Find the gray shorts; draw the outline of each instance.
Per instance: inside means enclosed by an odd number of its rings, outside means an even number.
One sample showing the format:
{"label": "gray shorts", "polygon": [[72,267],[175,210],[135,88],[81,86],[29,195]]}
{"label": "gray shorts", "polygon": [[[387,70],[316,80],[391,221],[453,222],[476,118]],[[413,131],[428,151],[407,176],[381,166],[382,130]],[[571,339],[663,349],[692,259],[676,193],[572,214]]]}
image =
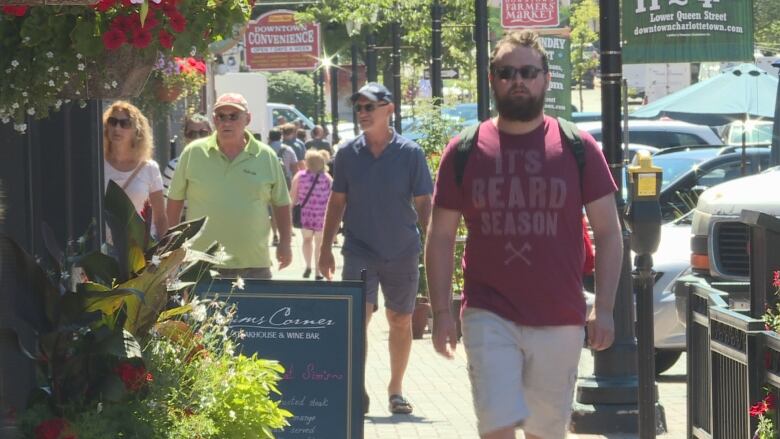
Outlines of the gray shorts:
{"label": "gray shorts", "polygon": [[419,282],[419,257],[417,253],[388,261],[377,261],[350,254],[345,252],[342,276],[342,280],[361,280],[361,270],[366,270],[366,303],[376,305],[378,301],[378,290],[381,285],[386,307],[400,314],[411,314],[414,309]]}

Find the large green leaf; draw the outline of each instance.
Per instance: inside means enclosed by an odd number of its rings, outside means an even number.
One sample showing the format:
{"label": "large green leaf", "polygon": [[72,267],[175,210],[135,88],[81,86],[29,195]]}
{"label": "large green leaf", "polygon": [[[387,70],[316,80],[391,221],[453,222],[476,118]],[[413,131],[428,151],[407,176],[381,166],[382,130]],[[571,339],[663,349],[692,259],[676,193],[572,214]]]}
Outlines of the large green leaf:
{"label": "large green leaf", "polygon": [[135,295],[138,299],[143,300],[144,293],[138,290],[117,288],[113,290],[100,284],[88,282],[79,284],[76,296],[83,312],[89,313],[99,311],[106,315],[113,315],[124,303],[127,297]]}
{"label": "large green leaf", "polygon": [[115,259],[101,252],[96,251],[88,254],[79,259],[78,264],[84,271],[87,277],[90,281],[102,284],[106,286],[111,286],[115,280],[119,279],[120,275],[119,265]]}
{"label": "large green leaf", "polygon": [[106,187],[105,203],[105,217],[111,231],[112,244],[118,256],[120,271],[123,280],[130,278],[132,274],[140,271],[145,266],[144,249],[144,244],[147,240],[146,233],[146,227],[143,220],[137,212],[134,206],[122,188],[110,179]]}
{"label": "large green leaf", "polygon": [[175,226],[170,228],[157,244],[147,251],[147,259],[151,259],[152,255],[162,252],[166,252],[175,250],[179,248],[187,241],[191,239],[198,234],[207,221],[206,216],[192,220],[183,222]]}
{"label": "large green leaf", "polygon": [[121,284],[118,288],[142,291],[144,295],[143,300],[135,296],[129,296],[125,299],[127,307],[127,317],[124,328],[136,336],[141,336],[147,333],[152,326],[157,320],[159,313],[163,310],[168,298],[166,284],[168,279],[181,265],[186,254],[186,249],[179,249],[162,256],[159,266],[149,265],[139,276]]}
{"label": "large green leaf", "polygon": [[24,344],[24,350],[31,352],[37,351],[34,341],[38,335],[51,331],[59,318],[59,309],[60,295],[58,290],[51,284],[43,271],[35,262],[32,257],[22,250],[11,238],[4,234],[0,234],[0,329],[7,329],[16,333],[20,343]]}

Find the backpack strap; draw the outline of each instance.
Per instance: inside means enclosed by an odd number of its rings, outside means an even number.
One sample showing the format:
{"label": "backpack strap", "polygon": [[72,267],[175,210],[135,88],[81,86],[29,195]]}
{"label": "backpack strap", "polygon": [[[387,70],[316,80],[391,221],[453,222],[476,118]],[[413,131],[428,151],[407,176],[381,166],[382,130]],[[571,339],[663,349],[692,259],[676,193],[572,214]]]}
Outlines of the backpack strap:
{"label": "backpack strap", "polygon": [[580,183],[580,187],[582,190],[582,185],[585,162],[585,152],[581,137],[579,128],[574,123],[559,117],[557,119],[562,140],[564,141],[574,155],[579,172]]}
{"label": "backpack strap", "polygon": [[463,179],[468,158],[472,150],[477,143],[481,122],[467,127],[462,130],[459,135],[459,141],[456,147],[455,160],[455,180],[458,187],[462,185]]}

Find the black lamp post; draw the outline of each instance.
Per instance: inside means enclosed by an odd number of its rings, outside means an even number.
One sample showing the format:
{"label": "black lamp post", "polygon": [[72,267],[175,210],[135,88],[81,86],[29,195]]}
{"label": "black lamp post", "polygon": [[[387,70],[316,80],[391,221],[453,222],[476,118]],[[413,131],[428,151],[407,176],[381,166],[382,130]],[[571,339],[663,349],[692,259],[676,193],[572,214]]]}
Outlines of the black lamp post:
{"label": "black lamp post", "polygon": [[[392,42],[392,55],[393,87],[393,94],[395,107],[394,122],[394,127],[397,132],[401,133],[401,59],[401,29],[399,21],[394,21],[391,26]],[[395,8],[398,9],[398,2],[395,3]]]}
{"label": "black lamp post", "polygon": [[432,58],[430,70],[430,78],[433,101],[435,105],[440,105],[443,97],[443,87],[441,74],[442,68],[442,8],[438,0],[434,0],[431,7],[432,27]]}
{"label": "black lamp post", "polygon": [[[771,163],[774,165],[780,165],[780,82],[777,91],[774,118],[771,152]],[[771,65],[780,71],[780,61],[776,61]]]}
{"label": "black lamp post", "polygon": [[339,66],[338,55],[334,55],[331,60],[330,70],[331,80],[331,108],[332,130],[331,134],[332,144],[335,146],[338,142],[339,103],[338,102],[338,74]]}

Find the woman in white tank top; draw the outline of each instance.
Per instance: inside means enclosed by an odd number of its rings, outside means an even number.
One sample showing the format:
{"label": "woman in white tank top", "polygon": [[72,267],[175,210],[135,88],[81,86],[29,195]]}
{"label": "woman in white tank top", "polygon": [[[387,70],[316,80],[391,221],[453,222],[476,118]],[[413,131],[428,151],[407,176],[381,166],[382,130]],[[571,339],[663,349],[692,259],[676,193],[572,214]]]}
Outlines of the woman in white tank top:
{"label": "woman in white tank top", "polygon": [[133,203],[139,215],[148,201],[151,208],[152,234],[159,237],[167,231],[168,225],[165,209],[162,178],[157,163],[151,159],[153,148],[152,134],[149,122],[136,106],[124,101],[116,101],[103,114],[104,177],[106,186],[111,179],[123,189]]}

